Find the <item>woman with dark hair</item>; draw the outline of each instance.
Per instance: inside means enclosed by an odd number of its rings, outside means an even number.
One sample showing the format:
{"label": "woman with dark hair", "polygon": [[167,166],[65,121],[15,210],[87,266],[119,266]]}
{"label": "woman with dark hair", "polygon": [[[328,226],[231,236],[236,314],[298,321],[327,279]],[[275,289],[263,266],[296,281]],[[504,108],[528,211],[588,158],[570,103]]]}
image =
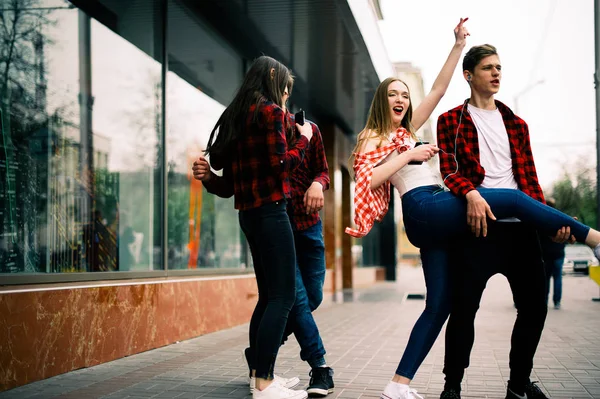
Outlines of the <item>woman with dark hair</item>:
{"label": "woman with dark hair", "polygon": [[251,249],[259,294],[257,303],[251,319],[249,333],[249,349],[246,353],[250,367],[256,378],[253,399],[302,399],[307,397],[307,392],[290,390],[278,379],[274,377],[274,367],[289,313],[295,301],[295,268],[296,258],[293,233],[286,209],[286,201],[290,196],[289,173],[300,164],[312,136],[311,124],[295,125],[301,135],[291,144],[295,132],[285,116],[285,105],[293,84],[293,76],[285,66],[271,57],[261,56],[254,61],[234,99],[222,114],[211,133],[206,152],[210,157],[212,167],[218,170],[223,169],[223,178],[205,182],[207,187],[211,184],[225,185],[225,189],[233,190],[235,208],[239,210],[239,222]]}

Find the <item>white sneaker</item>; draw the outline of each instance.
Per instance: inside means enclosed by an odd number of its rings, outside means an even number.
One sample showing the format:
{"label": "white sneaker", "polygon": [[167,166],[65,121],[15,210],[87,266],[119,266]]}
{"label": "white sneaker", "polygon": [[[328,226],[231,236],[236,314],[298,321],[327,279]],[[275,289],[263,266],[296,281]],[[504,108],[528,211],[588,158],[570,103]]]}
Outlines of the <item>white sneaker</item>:
{"label": "white sneaker", "polygon": [[285,387],[281,385],[278,381],[274,380],[267,388],[261,391],[257,389],[254,389],[252,396],[253,399],[306,399],[308,396],[307,392],[303,390],[292,390]]}
{"label": "white sneaker", "polygon": [[385,388],[383,392],[380,397],[382,399],[423,399],[423,397],[419,395],[416,390],[405,384],[395,383],[397,382],[390,381]]}
{"label": "white sneaker", "polygon": [[[276,375],[274,375],[274,382],[278,382],[277,383],[285,388],[290,389],[296,386],[300,383],[300,379],[297,377],[287,378]],[[254,392],[255,387],[256,383],[255,381],[255,377],[251,377],[250,376],[249,381],[250,393]]]}

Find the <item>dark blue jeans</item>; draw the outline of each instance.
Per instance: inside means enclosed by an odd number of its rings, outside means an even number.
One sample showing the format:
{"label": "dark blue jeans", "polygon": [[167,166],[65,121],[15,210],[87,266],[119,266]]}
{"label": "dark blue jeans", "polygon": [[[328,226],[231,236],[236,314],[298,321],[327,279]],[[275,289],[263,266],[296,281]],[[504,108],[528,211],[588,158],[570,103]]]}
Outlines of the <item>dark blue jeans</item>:
{"label": "dark blue jeans", "polygon": [[561,302],[562,294],[562,274],[563,268],[564,258],[548,258],[544,257],[544,261],[546,269],[546,303],[548,303],[548,300],[550,288],[550,279],[554,280],[553,281],[553,301],[555,305]]}
{"label": "dark blue jeans", "polygon": [[301,348],[300,356],[303,361],[307,361],[312,368],[324,365],[326,352],[320,336],[318,328],[314,319],[312,313],[321,303],[323,298],[323,287],[326,269],[325,262],[325,252],[321,220],[317,224],[305,230],[294,230],[294,237],[297,261],[296,266],[296,300],[290,314],[284,340],[293,332]]}
{"label": "dark blue jeans", "polygon": [[450,313],[451,306],[450,279],[448,252],[445,248],[421,248],[420,250],[427,292],[425,309],[413,327],[406,349],[398,366],[396,374],[412,379],[435,342],[442,328]]}
{"label": "dark blue jeans", "polygon": [[295,272],[296,257],[292,229],[286,209],[286,201],[278,201],[253,209],[239,212],[239,222],[249,244],[253,260],[258,290],[258,301],[250,321],[249,338],[250,345],[249,364],[251,369],[256,369],[256,377],[268,379],[273,378],[274,365],[290,312],[295,302],[296,279]]}
{"label": "dark blue jeans", "polygon": [[[443,247],[447,245],[448,239],[470,232],[467,224],[466,207],[466,199],[456,196],[450,192],[441,190],[439,186],[426,186],[411,190],[402,196],[402,202],[406,232],[411,243],[417,247]],[[560,227],[568,226],[578,242],[584,242],[590,228],[569,216],[528,196],[520,190],[496,188],[479,188],[477,189],[490,206],[497,219],[515,217],[537,229],[540,233],[550,236],[554,236]]]}
{"label": "dark blue jeans", "polygon": [[[402,196],[403,217],[407,236],[412,244],[420,248],[427,289],[426,308],[414,326],[407,347],[396,372],[399,375],[412,379],[437,338],[450,311],[451,296],[449,291],[451,287],[448,254],[447,248],[452,245],[452,240],[469,233],[466,214],[466,200],[446,191],[437,186],[426,186],[411,190]],[[553,236],[560,227],[568,225],[578,241],[584,241],[588,234],[589,228],[567,215],[535,200],[518,190],[508,189],[491,189],[479,188],[478,190],[490,206],[497,219],[512,217],[517,217],[525,223],[529,223]]]}

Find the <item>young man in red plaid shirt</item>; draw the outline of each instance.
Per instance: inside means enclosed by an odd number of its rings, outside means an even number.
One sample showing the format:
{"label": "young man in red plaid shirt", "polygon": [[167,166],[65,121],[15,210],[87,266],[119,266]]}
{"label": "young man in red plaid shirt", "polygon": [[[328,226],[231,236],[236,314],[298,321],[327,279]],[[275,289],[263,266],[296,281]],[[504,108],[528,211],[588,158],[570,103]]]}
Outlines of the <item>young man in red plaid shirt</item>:
{"label": "young man in red plaid shirt", "polygon": [[[333,370],[327,366],[324,357],[326,352],[312,313],[322,303],[326,267],[322,223],[318,212],[323,208],[324,202],[323,192],[329,188],[330,180],[322,137],[317,125],[307,120],[311,125],[313,133],[308,150],[304,154],[302,162],[290,175],[291,195],[287,205],[287,210],[293,230],[297,261],[296,266],[296,299],[289,316],[284,336],[284,342],[290,334],[294,334],[301,348],[300,357],[311,366],[311,377],[307,391],[311,397],[325,397],[334,390]],[[223,197],[231,197],[231,186],[225,180],[212,173],[206,159],[200,157],[194,164],[194,178],[203,181],[208,192]],[[291,387],[299,384],[299,379],[295,377],[284,381],[287,387]],[[288,118],[291,125],[295,125],[294,116],[288,112]],[[249,382],[252,388],[253,382]]]}
{"label": "young man in red plaid shirt", "polygon": [[[519,189],[540,202],[544,201],[533,158],[527,124],[505,105],[493,98],[499,89],[502,75],[500,60],[495,47],[488,44],[471,48],[463,59],[463,74],[471,89],[471,97],[461,105],[441,115],[438,120],[437,129],[441,173],[446,185],[453,193],[467,200],[467,222],[474,234],[464,237],[456,247],[456,266],[452,271],[455,283],[455,294],[446,331],[445,360],[444,371],[446,382],[440,399],[459,399],[461,383],[474,341],[474,321],[483,291],[489,278],[497,273],[505,274],[510,284],[518,312],[511,339],[510,364],[510,375],[506,399],[543,399],[548,397],[529,379],[534,357],[543,329],[547,312],[544,268],[537,231],[515,219],[507,219],[487,224],[489,206],[476,189],[478,187],[497,187]],[[553,240],[565,242],[571,234],[567,227],[558,231]]]}

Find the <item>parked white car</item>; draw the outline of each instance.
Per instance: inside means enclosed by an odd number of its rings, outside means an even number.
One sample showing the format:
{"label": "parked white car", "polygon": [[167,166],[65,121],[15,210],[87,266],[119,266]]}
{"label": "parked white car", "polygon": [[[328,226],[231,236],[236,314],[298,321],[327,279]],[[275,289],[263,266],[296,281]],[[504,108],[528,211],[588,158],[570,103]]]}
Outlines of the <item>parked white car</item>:
{"label": "parked white car", "polygon": [[565,260],[563,266],[563,270],[566,271],[582,272],[585,274],[589,274],[589,266],[595,266],[599,264],[599,262],[594,255],[593,250],[584,245],[578,244],[573,245],[566,245],[565,250]]}

